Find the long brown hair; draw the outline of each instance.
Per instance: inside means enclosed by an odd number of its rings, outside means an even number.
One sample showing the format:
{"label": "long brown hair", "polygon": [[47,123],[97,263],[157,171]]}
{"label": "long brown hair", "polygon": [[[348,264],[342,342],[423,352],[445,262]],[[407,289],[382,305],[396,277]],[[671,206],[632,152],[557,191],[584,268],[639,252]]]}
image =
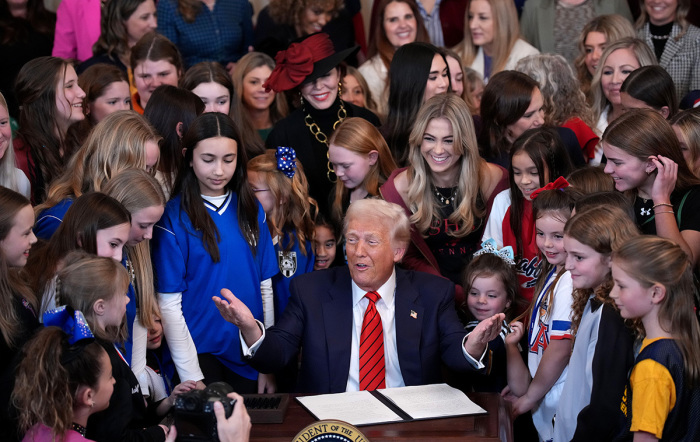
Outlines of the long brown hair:
{"label": "long brown hair", "polygon": [[698,289],[694,282],[693,266],[685,252],[676,243],[664,238],[644,235],[630,240],[614,251],[612,256],[613,262],[645,288],[649,288],[656,284],[662,285],[667,290],[658,311],[658,322],[662,329],[673,336],[683,355],[685,378],[689,389],[700,384],[700,327],[695,309],[695,301]]}
{"label": "long brown hair", "polygon": [[260,233],[258,221],[258,202],[248,182],[246,170],[248,159],[245,151],[242,147],[238,131],[230,117],[220,113],[205,113],[196,118],[183,138],[182,144],[185,151],[185,156],[174,189],[174,194],[181,194],[180,208],[189,218],[194,228],[200,232],[203,244],[214,262],[219,262],[220,257],[218,243],[220,239],[220,233],[204,204],[201,194],[200,185],[191,165],[194,152],[199,142],[209,138],[224,137],[233,140],[237,146],[236,165],[233,177],[226,185],[226,189],[236,193],[238,197],[238,223],[240,230],[250,247],[253,257],[256,253],[256,246]]}
{"label": "long brown hair", "polygon": [[126,28],[125,23],[134,13],[139,6],[147,0],[112,0],[103,2],[100,23],[101,30],[99,38],[93,46],[93,53],[98,55],[104,53],[114,59],[118,59],[128,62],[130,51],[128,44],[128,34]]}
{"label": "long brown hair", "polygon": [[[625,113],[613,121],[607,128],[600,142],[611,145],[642,161],[648,161],[649,157],[660,155],[669,158],[676,163],[678,168],[676,184],[674,191],[683,191],[700,184],[700,179],[693,174],[683,156],[679,141],[669,123],[656,111],[649,109],[634,109]],[[630,192],[636,195],[636,188]]]}
{"label": "long brown hair", "polygon": [[[395,50],[394,46],[389,42],[384,29],[384,16],[387,6],[392,2],[403,3],[409,6],[416,20],[416,37],[415,42],[424,42],[429,43],[430,39],[426,29],[419,9],[415,0],[381,0],[376,10],[377,12],[376,21],[374,21],[374,28],[372,32],[373,38],[370,39],[370,43],[368,49],[368,59],[378,54],[387,70],[389,69]],[[376,99],[381,99],[381,97],[376,97]]]}
{"label": "long brown hair", "polygon": [[[365,157],[372,151],[376,151],[378,155],[376,163],[371,166],[361,185],[371,196],[378,196],[380,187],[385,183],[388,177],[397,166],[385,141],[376,127],[363,118],[354,117],[347,119],[334,131],[329,140],[329,144],[338,146]],[[342,181],[338,180],[335,187],[335,194],[331,210],[334,221],[340,223],[344,215],[343,208],[349,201],[350,191],[343,185]]]}
{"label": "long brown hair", "polygon": [[[249,110],[243,100],[244,78],[253,70],[262,66],[267,66],[270,70],[274,70],[275,66],[274,60],[266,54],[259,52],[250,52],[242,57],[238,62],[232,76],[234,92],[229,114],[239,129],[243,146],[250,157],[263,153],[265,149],[265,144],[254,125]],[[285,94],[272,92],[276,95],[269,109],[270,122],[274,125],[289,114],[289,109]]]}
{"label": "long brown hair", "polygon": [[[9,268],[4,251],[0,248],[0,329],[4,342],[8,347],[13,348],[17,345],[16,339],[22,330],[20,320],[16,313],[14,305],[17,299],[25,298],[36,310],[37,304],[36,297],[20,277],[17,269]],[[15,223],[15,218],[19,211],[27,206],[31,207],[29,200],[22,195],[9,189],[0,186],[0,242],[6,238]]]}
{"label": "long brown hair", "polygon": [[[639,235],[636,226],[623,209],[615,206],[602,206],[588,209],[582,212],[578,212],[565,225],[564,234],[591,248],[603,257],[610,257],[613,251],[619,248],[626,242]],[[591,294],[594,294],[597,300],[614,306],[614,302],[608,297],[613,285],[612,274],[608,271],[604,281],[599,287],[579,289],[574,289],[571,322],[572,335],[577,332],[584,309]]]}
{"label": "long brown hair", "polygon": [[63,147],[65,134],[58,125],[59,118],[57,106],[57,88],[60,82],[62,88],[63,81],[70,62],[60,58],[46,56],[33,59],[24,65],[17,76],[15,87],[15,94],[20,104],[19,127],[16,135],[29,147],[34,163],[34,167],[30,169],[29,179],[32,184],[32,199],[36,204],[44,200],[46,191],[51,182],[63,172],[64,162],[60,152]]}
{"label": "long brown hair", "polygon": [[75,200],[66,213],[63,220],[49,241],[38,246],[30,256],[23,272],[35,293],[42,297],[49,281],[53,278],[59,265],[59,261],[69,252],[76,249],[82,249],[89,253],[96,254],[97,250],[96,236],[98,231],[123,224],[130,224],[130,214],[123,205],[114,199],[102,193],[92,192],[83,195]]}

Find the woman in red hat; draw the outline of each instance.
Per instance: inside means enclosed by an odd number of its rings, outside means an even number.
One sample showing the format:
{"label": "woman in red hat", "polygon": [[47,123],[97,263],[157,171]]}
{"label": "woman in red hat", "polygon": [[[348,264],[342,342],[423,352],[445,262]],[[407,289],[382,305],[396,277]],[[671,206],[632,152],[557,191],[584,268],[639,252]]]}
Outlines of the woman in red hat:
{"label": "woman in red hat", "polygon": [[326,215],[330,214],[330,196],[337,180],[328,156],[328,140],[337,126],[348,117],[362,117],[378,127],[379,119],[372,112],[341,100],[340,84],[343,74],[340,63],[358,51],[359,47],[350,48],[336,53],[328,34],[318,33],[309,36],[299,42],[291,44],[287,50],[279,52],[275,58],[277,64],[264,87],[279,92],[293,90],[301,96],[301,106],[284,119],[279,121],[266,140],[267,148],[276,148],[280,146],[292,147],[296,150],[297,158],[303,165],[309,184],[310,195],[318,202],[320,211]]}

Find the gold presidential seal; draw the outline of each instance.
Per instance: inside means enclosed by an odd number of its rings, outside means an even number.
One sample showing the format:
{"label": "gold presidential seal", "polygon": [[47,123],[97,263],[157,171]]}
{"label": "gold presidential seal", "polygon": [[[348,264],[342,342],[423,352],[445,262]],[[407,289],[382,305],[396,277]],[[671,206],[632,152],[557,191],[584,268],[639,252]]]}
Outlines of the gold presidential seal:
{"label": "gold presidential seal", "polygon": [[355,427],[345,422],[337,420],[321,420],[308,426],[298,433],[293,440],[293,442],[369,442],[369,440]]}

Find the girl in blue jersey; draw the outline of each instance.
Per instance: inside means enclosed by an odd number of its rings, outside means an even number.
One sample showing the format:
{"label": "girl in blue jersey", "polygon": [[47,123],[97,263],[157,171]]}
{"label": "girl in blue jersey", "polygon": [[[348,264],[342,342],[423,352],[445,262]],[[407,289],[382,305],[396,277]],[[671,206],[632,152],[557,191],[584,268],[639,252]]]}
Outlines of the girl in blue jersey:
{"label": "girl in blue jersey", "polygon": [[[286,147],[278,147],[276,152],[269,150],[264,154],[251,159],[248,165],[248,177],[250,185],[269,219],[268,225],[273,239],[280,273],[273,278],[274,300],[274,320],[279,319],[287,304],[290,296],[289,286],[293,277],[313,270],[314,258],[312,247],[312,240],[314,232],[314,221],[313,216],[317,210],[316,203],[308,194],[308,182],[292,148]],[[270,326],[273,318],[268,313],[268,306],[266,304],[265,326]]]}
{"label": "girl in blue jersey", "polygon": [[622,406],[627,422],[627,438],[637,440],[698,440],[700,436],[700,419],[696,413],[700,404],[700,328],[694,306],[694,296],[697,290],[694,284],[693,267],[686,254],[680,246],[670,240],[652,236],[641,236],[628,241],[612,254],[612,275],[615,284],[610,294],[624,319],[638,319],[642,326],[640,336],[643,340],[641,349],[632,368]]}
{"label": "girl in blue jersey", "polygon": [[272,300],[271,278],[278,273],[273,246],[263,211],[248,183],[246,170],[247,157],[244,149],[240,148],[240,137],[231,119],[222,113],[205,113],[194,120],[183,139],[184,162],[176,180],[173,199],[168,202],[163,216],[154,230],[153,256],[156,284],[164,331],[181,379],[207,382],[226,381],[239,393],[252,393],[271,389],[267,376],[261,375],[241,359],[238,329],[222,318],[211,298],[224,287],[230,288],[248,307],[256,319],[263,321],[263,295]]}
{"label": "girl in blue jersey", "polygon": [[131,225],[129,231],[129,237],[125,245],[121,262],[129,272],[131,280],[128,291],[130,301],[127,306],[126,321],[128,335],[125,344],[125,355],[141,385],[145,396],[148,391],[148,386],[146,370],[147,330],[154,326],[154,316],[158,315],[158,310],[150,248],[150,243],[154,226],[163,215],[166,199],[161,185],[153,176],[143,169],[129,168],[120,172],[105,185],[104,192],[124,205],[131,215]]}

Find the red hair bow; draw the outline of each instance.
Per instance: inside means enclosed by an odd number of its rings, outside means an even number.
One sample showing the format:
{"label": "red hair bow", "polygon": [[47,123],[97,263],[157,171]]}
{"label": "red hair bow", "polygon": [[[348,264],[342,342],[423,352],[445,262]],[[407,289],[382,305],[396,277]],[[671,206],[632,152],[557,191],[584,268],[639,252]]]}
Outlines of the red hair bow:
{"label": "red hair bow", "polygon": [[277,92],[288,90],[301,84],[313,71],[315,62],[335,54],[333,44],[327,34],[321,33],[311,36],[300,42],[291,44],[287,50],[281,51],[275,56],[276,66],[267,81],[263,86],[267,92],[273,90]]}
{"label": "red hair bow", "polygon": [[531,193],[530,197],[532,201],[537,197],[539,193],[545,190],[560,190],[569,186],[569,184],[564,177],[560,176],[553,182],[548,183],[548,184],[541,188],[537,189]]}

